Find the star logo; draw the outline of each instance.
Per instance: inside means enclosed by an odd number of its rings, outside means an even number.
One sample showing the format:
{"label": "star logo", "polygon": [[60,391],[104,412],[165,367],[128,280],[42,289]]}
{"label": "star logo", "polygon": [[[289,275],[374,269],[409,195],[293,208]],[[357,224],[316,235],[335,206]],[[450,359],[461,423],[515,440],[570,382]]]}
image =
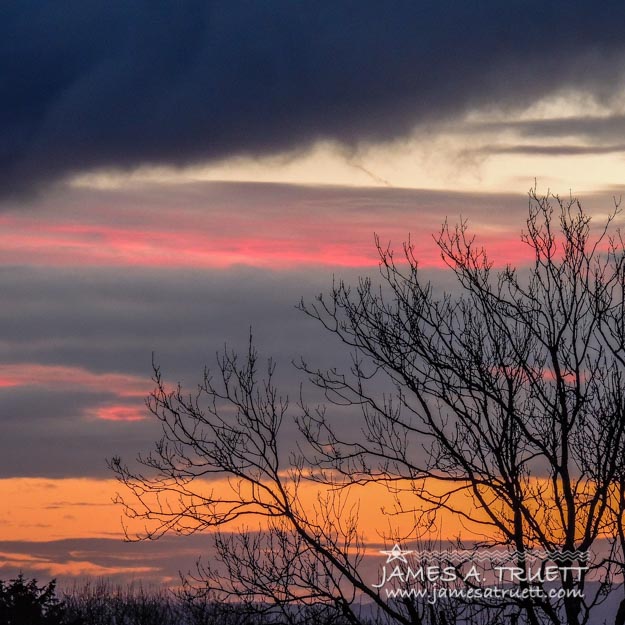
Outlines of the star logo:
{"label": "star logo", "polygon": [[381,550],[380,553],[384,554],[388,556],[386,562],[389,563],[398,560],[404,563],[407,563],[406,555],[413,553],[413,550],[402,550],[400,546],[396,543],[390,551]]}

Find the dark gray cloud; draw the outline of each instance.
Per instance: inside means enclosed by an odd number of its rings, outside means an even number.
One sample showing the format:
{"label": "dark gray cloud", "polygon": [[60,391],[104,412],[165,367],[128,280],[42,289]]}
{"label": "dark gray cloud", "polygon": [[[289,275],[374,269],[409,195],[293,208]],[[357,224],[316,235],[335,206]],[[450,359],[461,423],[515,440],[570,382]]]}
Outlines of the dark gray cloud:
{"label": "dark gray cloud", "polygon": [[[625,140],[625,115],[612,115],[610,116],[574,116],[559,118],[488,122],[476,123],[465,125],[461,130],[468,133],[475,132],[488,132],[513,131],[524,137],[549,139],[571,137],[584,140],[594,145],[589,145],[589,149],[595,147],[609,151],[619,151],[623,150],[623,145],[614,142]],[[607,142],[609,145],[600,145]],[[553,148],[558,149],[559,145]],[[564,148],[569,146],[560,146]]]}
{"label": "dark gray cloud", "polygon": [[207,558],[212,551],[212,539],[207,534],[183,537],[166,536],[157,541],[134,543],[123,542],[120,538],[76,538],[47,541],[0,541],[0,579],[9,579],[22,573],[26,576],[41,579],[59,578],[60,589],[70,591],[75,590],[74,581],[79,580],[78,591],[91,572],[112,584],[133,582],[140,578],[143,584],[159,586],[165,581],[176,582],[179,578],[179,573],[191,573],[196,571],[195,565],[200,554]]}
{"label": "dark gray cloud", "polygon": [[[89,572],[100,577],[101,583],[120,584],[131,584],[139,579],[143,588],[161,588],[164,581],[175,584],[180,580],[179,575],[197,574],[197,562],[216,564],[213,538],[208,532],[187,536],[163,536],[157,541],[135,542],[124,542],[119,538],[75,538],[45,541],[0,541],[0,579],[8,579],[22,572],[25,576],[46,580],[56,576],[61,591],[80,592],[83,588],[83,583],[89,579]],[[372,580],[378,579],[378,567],[383,559],[375,553],[366,556],[361,564],[361,574]],[[373,543],[371,547],[384,549],[389,547],[388,543]],[[144,569],[137,574],[136,568]],[[89,565],[96,570],[89,571]],[[70,575],[73,569],[75,576]]]}
{"label": "dark gray cloud", "polygon": [[[237,269],[216,272],[168,271],[133,269],[94,269],[78,270],[23,268],[0,273],[0,283],[8,301],[1,311],[0,345],[3,358],[10,361],[79,366],[97,372],[113,371],[139,375],[149,375],[151,353],[168,368],[182,376],[199,371],[201,364],[227,343],[242,347],[251,326],[266,349],[272,346],[287,359],[299,349],[294,340],[305,319],[294,307],[303,295],[310,297],[330,284],[331,275],[281,274],[263,270]],[[302,335],[297,344],[307,343],[306,336]]]}
{"label": "dark gray cloud", "polygon": [[89,393],[78,388],[73,391],[40,389],[33,380],[34,386],[20,386],[16,388],[0,388],[0,404],[2,408],[0,415],[0,426],[6,437],[12,430],[21,431],[30,423],[35,423],[37,428],[42,428],[49,432],[59,420],[74,419],[82,414],[91,406],[101,404],[111,399],[106,393]]}
{"label": "dark gray cloud", "polygon": [[[191,391],[200,380],[204,366],[215,367],[217,352],[225,348],[245,350],[251,326],[262,357],[273,356],[278,364],[278,382],[282,391],[296,398],[302,378],[290,363],[301,354],[319,362],[345,363],[348,355],[319,327],[294,308],[301,297],[312,298],[331,284],[331,273],[280,272],[242,268],[213,272],[130,269],[86,269],[16,268],[0,272],[0,287],[6,298],[0,317],[0,377],[24,370],[29,379],[26,386],[0,388],[0,477],[36,476],[57,477],[79,476],[111,477],[105,460],[118,453],[131,462],[138,452],[147,452],[161,435],[160,428],[142,403],[150,388],[152,351],[168,383],[180,382]],[[119,404],[145,415],[145,421],[113,421],[97,418],[98,411]],[[294,423],[285,421],[284,436],[291,440],[295,433]],[[146,381],[145,391],[127,398],[125,391],[137,392],[137,381]],[[355,281],[355,270],[342,274]],[[50,382],[48,376],[59,368],[59,372]],[[103,386],[111,377],[111,388]]]}
{"label": "dark gray cloud", "polygon": [[[180,381],[190,390],[199,381],[204,365],[215,366],[215,354],[227,344],[234,349],[244,349],[251,325],[264,355],[274,355],[279,362],[282,388],[296,394],[298,378],[289,361],[300,353],[318,355],[333,343],[293,308],[302,295],[313,296],[330,277],[280,276],[263,271],[237,270],[210,275],[197,272],[161,272],[145,270],[89,270],[16,269],[0,273],[0,280],[7,302],[0,315],[0,358],[7,372],[35,364],[54,371],[54,367],[72,367],[79,371],[74,378],[70,369],[60,389],[50,389],[44,377],[43,389],[36,368],[30,385],[0,389],[0,477],[21,476],[107,476],[106,458],[119,453],[130,461],[139,451],[146,451],[161,434],[153,419],[135,422],[107,421],[95,418],[99,408],[120,404],[148,414],[141,397],[118,396],[128,389],[123,376],[131,376],[130,390],[135,392],[135,379],[145,380],[148,394],[152,351],[169,383]],[[120,377],[120,386],[105,390],[80,374],[83,369],[94,377],[113,373]],[[311,291],[311,282],[318,282]]]}
{"label": "dark gray cloud", "polygon": [[0,74],[2,78],[0,105],[0,187],[3,193],[30,190],[71,173],[97,167],[129,168],[149,163],[179,165],[240,154],[258,155],[302,148],[319,139],[335,140],[349,146],[398,138],[418,124],[446,118],[480,107],[519,109],[558,89],[581,88],[601,99],[609,98],[622,86],[625,40],[622,35],[625,7],[618,1],[604,3],[551,1],[458,3],[372,2],[295,3],[286,0],[215,2],[202,0],[117,3],[77,0],[61,3],[27,0],[17,3],[5,3],[0,11]]}
{"label": "dark gray cloud", "polygon": [[132,462],[138,453],[148,451],[161,434],[157,424],[151,420],[143,422],[122,422],[88,421],[66,414],[64,418],[51,426],[43,427],[39,424],[25,422],[19,427],[3,427],[3,435],[0,441],[0,478],[27,477],[63,478],[70,477],[113,477],[107,466],[107,459],[117,454],[122,455],[126,461]]}
{"label": "dark gray cloud", "polygon": [[[143,396],[124,397],[124,376],[130,376],[134,391],[136,379],[146,380],[146,396],[150,386],[152,350],[168,383],[180,382],[191,391],[200,380],[204,366],[215,367],[217,351],[227,347],[244,351],[251,325],[262,357],[272,356],[278,364],[277,379],[281,392],[297,399],[303,377],[290,364],[301,355],[320,366],[348,366],[350,353],[294,306],[303,295],[310,302],[317,293],[329,289],[332,278],[329,272],[294,273],[239,269],[211,274],[141,270],[73,270],[28,268],[0,274],[0,288],[8,299],[0,314],[0,361],[8,373],[34,364],[54,372],[56,367],[77,369],[59,372],[64,384],[52,390],[35,369],[29,385],[1,389],[0,395],[0,477],[36,476],[57,477],[80,476],[111,477],[104,460],[118,454],[131,462],[138,452],[148,451],[160,436],[160,428],[143,405]],[[99,409],[121,404],[146,415],[145,421],[110,421],[97,418]],[[285,454],[290,450],[297,430],[289,418],[284,422]],[[120,385],[113,383],[108,392],[92,382],[109,375],[120,376]],[[336,422],[350,424],[355,414],[332,410]],[[304,397],[313,403],[323,400],[307,384]],[[340,274],[352,283],[362,271],[349,270]],[[299,414],[294,401],[292,415]]]}
{"label": "dark gray cloud", "polygon": [[565,156],[588,155],[597,155],[619,153],[625,154],[625,144],[601,146],[575,145],[526,145],[488,145],[478,149],[468,151],[468,153],[485,155],[508,154],[547,156]]}
{"label": "dark gray cloud", "polygon": [[[180,579],[179,575],[197,574],[197,560],[219,567],[210,534],[199,534],[191,536],[165,536],[156,541],[129,543],[110,538],[77,538],[49,541],[0,541],[0,579],[9,580],[22,573],[28,578],[34,577],[42,583],[56,577],[60,594],[66,593],[80,601],[81,597],[98,597],[99,592],[116,596],[120,593],[163,593],[163,583],[177,585]],[[357,566],[363,579],[375,584],[380,578],[381,568],[387,557],[384,551],[390,549],[392,542],[388,541],[367,542],[369,549]],[[596,622],[614,622],[621,601],[620,588],[615,588],[593,612]],[[371,603],[364,601],[359,605],[363,615],[371,622],[383,622]],[[585,585],[586,596],[595,596],[598,590],[596,581]],[[418,541],[406,541],[405,547],[419,547]],[[607,550],[606,544],[598,540],[597,549]],[[94,575],[98,577],[97,581],[92,580]]]}

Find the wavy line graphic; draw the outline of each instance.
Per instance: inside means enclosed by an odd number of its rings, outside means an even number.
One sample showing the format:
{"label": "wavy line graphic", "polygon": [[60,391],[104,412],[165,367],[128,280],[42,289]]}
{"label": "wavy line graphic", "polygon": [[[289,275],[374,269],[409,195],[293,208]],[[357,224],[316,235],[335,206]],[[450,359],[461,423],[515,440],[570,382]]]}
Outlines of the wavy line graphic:
{"label": "wavy line graphic", "polygon": [[589,552],[580,550],[553,550],[529,549],[524,551],[512,550],[500,550],[485,551],[449,549],[447,550],[421,550],[412,552],[412,559],[432,561],[440,560],[457,563],[470,561],[485,564],[499,563],[522,560],[564,562],[579,561],[586,562],[589,558]]}

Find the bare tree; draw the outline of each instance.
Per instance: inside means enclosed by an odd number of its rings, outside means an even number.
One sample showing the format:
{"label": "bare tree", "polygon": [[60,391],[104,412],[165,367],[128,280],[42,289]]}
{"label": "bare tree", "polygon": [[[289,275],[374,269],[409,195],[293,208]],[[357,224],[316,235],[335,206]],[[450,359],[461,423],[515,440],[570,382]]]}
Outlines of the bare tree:
{"label": "bare tree", "polygon": [[[195,395],[185,395],[180,387],[172,391],[166,388],[158,368],[154,368],[156,388],[148,400],[149,409],[161,421],[164,433],[155,450],[138,461],[151,471],[147,474],[134,472],[117,457],[109,463],[119,479],[134,495],[129,501],[119,497],[128,517],[145,521],[145,530],[139,539],[155,539],[168,532],[188,534],[213,528],[218,529],[246,519],[265,519],[264,531],[214,532],[215,555],[212,563],[198,563],[198,579],[186,578],[185,583],[200,582],[204,592],[220,602],[233,599],[252,616],[269,622],[366,623],[360,611],[360,595],[365,596],[397,623],[415,623],[405,605],[390,606],[358,571],[364,548],[358,531],[356,509],[347,509],[346,491],[329,488],[320,493],[312,507],[299,499],[299,485],[308,477],[302,459],[293,454],[286,465],[278,447],[280,426],[289,408],[288,400],[279,396],[273,381],[275,366],[269,361],[264,381],[258,381],[258,356],[250,341],[249,351],[241,363],[238,354],[228,352],[221,357],[216,380],[205,370],[204,381]],[[212,488],[210,478],[227,477],[227,485]]]}
{"label": "bare tree", "polygon": [[[578,202],[530,192],[528,224],[522,237],[533,257],[529,268],[496,270],[484,251],[476,246],[464,223],[452,229],[445,224],[437,240],[442,257],[457,278],[457,292],[436,296],[434,287],[422,278],[412,245],[405,244],[401,261],[379,244],[381,285],[363,277],[355,287],[336,282],[330,293],[300,307],[353,350],[352,366],[346,371],[318,369],[303,361],[300,366],[326,395],[327,406],[312,408],[300,401],[296,419],[307,447],[286,460],[279,447],[280,424],[291,412],[272,382],[274,367],[270,363],[264,381],[259,381],[257,356],[252,346],[242,363],[234,353],[221,357],[217,384],[208,372],[196,395],[166,390],[157,368],[150,409],[162,422],[164,436],[153,454],[139,460],[152,472],[135,473],[115,457],[110,465],[135,497],[126,503],[128,515],[150,521],[145,537],[154,538],[168,531],[186,533],[222,527],[245,518],[265,517],[265,533],[215,533],[218,557],[228,573],[226,581],[214,567],[200,569],[200,579],[211,592],[245,601],[253,609],[280,609],[282,619],[297,619],[293,606],[326,607],[352,624],[364,621],[358,601],[369,600],[390,623],[493,622],[494,615],[504,615],[513,623],[580,625],[593,622],[592,615],[610,591],[615,574],[623,574],[625,463],[625,261],[623,241],[613,226],[618,206],[597,233]],[[483,530],[484,539],[476,548],[509,547],[520,570],[528,571],[531,555],[538,549],[557,561],[557,581],[565,596],[550,597],[544,579],[516,578],[522,593],[497,604],[481,601],[432,604],[411,600],[389,600],[359,574],[364,552],[356,508],[348,508],[355,485],[384,484],[396,497],[399,511],[435,521],[442,510]],[[352,437],[340,433],[332,417],[332,405],[355,406],[361,411],[361,431]],[[317,481],[321,492],[313,509],[300,499],[302,481]],[[231,489],[210,490],[210,477],[227,475]],[[461,495],[472,504],[459,506]]]}

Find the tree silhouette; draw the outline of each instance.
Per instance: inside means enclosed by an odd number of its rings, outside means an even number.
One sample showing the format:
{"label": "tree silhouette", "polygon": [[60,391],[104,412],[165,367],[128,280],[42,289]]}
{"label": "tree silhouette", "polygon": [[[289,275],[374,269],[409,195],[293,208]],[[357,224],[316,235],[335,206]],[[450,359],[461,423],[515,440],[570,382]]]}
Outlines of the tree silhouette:
{"label": "tree silhouette", "polygon": [[[114,457],[110,466],[135,496],[125,502],[128,515],[147,521],[144,538],[155,538],[169,531],[188,533],[216,527],[217,562],[200,567],[195,581],[222,599],[235,599],[255,611],[267,611],[295,621],[323,608],[353,624],[363,622],[362,600],[376,607],[377,618],[399,623],[490,623],[501,617],[515,623],[587,624],[625,567],[625,260],[623,240],[614,225],[618,205],[598,232],[577,201],[531,191],[524,240],[533,259],[528,268],[498,270],[469,235],[466,222],[452,229],[445,223],[437,239],[442,258],[458,280],[456,290],[440,295],[421,275],[413,246],[406,244],[400,261],[379,243],[381,285],[362,277],[355,286],[335,282],[330,293],[300,306],[353,352],[351,368],[322,370],[302,361],[299,366],[326,395],[326,405],[312,408],[300,400],[295,416],[303,441],[288,458],[280,448],[280,426],[292,409],[273,384],[274,366],[270,361],[263,379],[258,376],[258,357],[252,345],[244,359],[231,352],[221,357],[216,378],[207,371],[196,395],[166,388],[157,367],[150,408],[162,423],[164,436],[150,456],[138,458],[150,473],[137,473]],[[356,506],[350,508],[355,486],[384,485],[396,498],[398,510],[435,525],[442,511],[483,530],[484,539],[472,549],[508,548],[518,568],[526,570],[533,552],[544,552],[557,561],[557,582],[566,596],[548,597],[549,584],[520,577],[517,585],[527,593],[494,604],[489,601],[427,603],[410,598],[389,600],[359,572],[365,555]],[[362,418],[352,437],[340,431],[333,418],[333,406],[356,406]],[[266,520],[263,531],[225,532],[235,522],[260,516]],[[301,500],[302,484],[316,482],[320,493],[313,506]],[[210,478],[227,477],[230,488],[210,488]],[[615,622],[623,624],[624,601]]]}

